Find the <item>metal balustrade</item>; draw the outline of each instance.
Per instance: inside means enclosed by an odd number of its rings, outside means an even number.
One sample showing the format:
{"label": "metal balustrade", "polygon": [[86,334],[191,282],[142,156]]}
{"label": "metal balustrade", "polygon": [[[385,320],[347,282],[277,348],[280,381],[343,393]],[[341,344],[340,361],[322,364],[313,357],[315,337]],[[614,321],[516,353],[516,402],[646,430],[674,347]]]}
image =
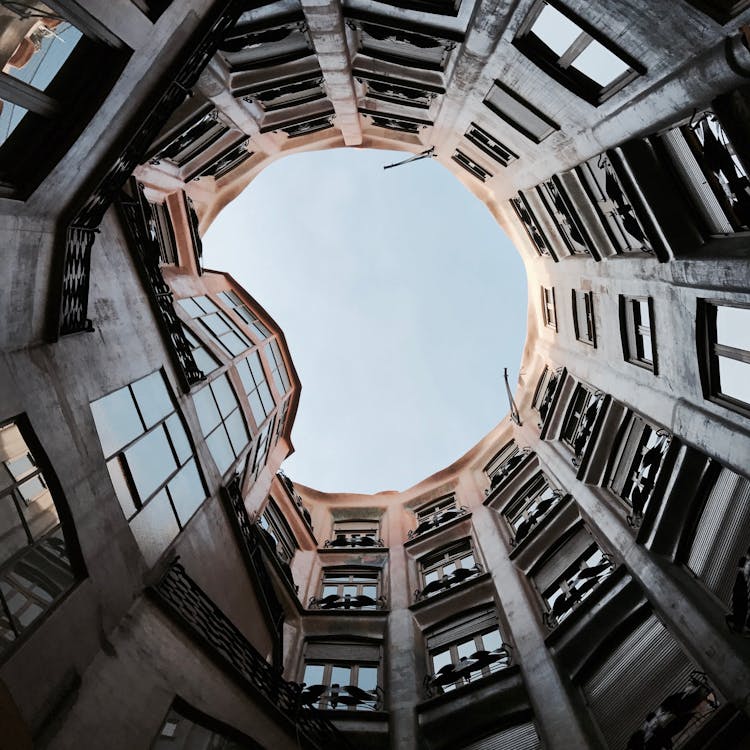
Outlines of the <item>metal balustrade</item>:
{"label": "metal balustrade", "polygon": [[353,595],[346,594],[342,595],[332,594],[324,597],[311,597],[308,604],[308,608],[312,609],[331,610],[370,609],[368,610],[382,609],[386,609],[386,599],[382,596],[375,598],[363,594]]}
{"label": "metal balustrade", "polygon": [[333,540],[326,540],[323,547],[330,548],[365,547],[385,547],[382,538],[369,535],[353,534],[337,534]]}
{"label": "metal balustrade", "polygon": [[475,563],[471,568],[457,568],[455,571],[425,585],[423,589],[417,589],[414,594],[416,602],[422,600],[453,587],[479,575],[484,572],[482,567],[479,563]]}
{"label": "metal balustrade", "polygon": [[429,697],[440,695],[461,685],[467,684],[504,669],[511,665],[511,648],[507,643],[499,648],[491,651],[480,650],[461,658],[457,662],[445,665],[434,674],[426,676],[423,684]]}
{"label": "metal balustrade", "polygon": [[322,749],[338,748],[347,749],[351,747],[341,733],[302,698],[302,686],[287,681],[265,660],[226,616],[188,575],[182,565],[176,559],[157,583],[148,589],[157,602],[213,659],[254,696],[266,700],[268,710],[280,712],[294,725],[299,736],[310,746]]}
{"label": "metal balustrade", "polygon": [[365,710],[374,711],[382,710],[384,699],[383,690],[378,686],[373,690],[366,690],[354,685],[341,686],[337,684],[327,685],[323,684],[309,685],[301,682],[300,702],[306,706],[316,706],[320,708]]}
{"label": "metal balustrade", "polygon": [[445,510],[436,512],[427,518],[421,521],[417,527],[413,530],[409,530],[407,535],[408,539],[413,539],[419,536],[435,529],[456,519],[467,515],[470,511],[464,506],[458,506]]}
{"label": "metal balustrade", "polygon": [[601,391],[597,390],[591,397],[581,418],[577,426],[571,442],[574,453],[572,461],[575,467],[580,466],[584,454],[593,434],[593,429],[604,405],[605,401],[605,394]]}

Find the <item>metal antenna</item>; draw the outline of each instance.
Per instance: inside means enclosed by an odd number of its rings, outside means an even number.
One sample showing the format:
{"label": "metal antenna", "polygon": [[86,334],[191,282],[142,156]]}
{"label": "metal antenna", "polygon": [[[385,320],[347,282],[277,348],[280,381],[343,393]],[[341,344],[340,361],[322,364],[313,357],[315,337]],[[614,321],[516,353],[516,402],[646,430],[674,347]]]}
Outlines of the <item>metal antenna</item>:
{"label": "metal antenna", "polygon": [[434,145],[428,149],[418,154],[412,156],[406,159],[392,164],[386,165],[382,168],[388,169],[409,163],[426,158],[437,157]]}
{"label": "metal antenna", "polygon": [[522,424],[518,410],[513,397],[509,383],[508,369],[507,366],[504,370],[504,377],[506,389],[510,407],[510,419],[519,426]]}

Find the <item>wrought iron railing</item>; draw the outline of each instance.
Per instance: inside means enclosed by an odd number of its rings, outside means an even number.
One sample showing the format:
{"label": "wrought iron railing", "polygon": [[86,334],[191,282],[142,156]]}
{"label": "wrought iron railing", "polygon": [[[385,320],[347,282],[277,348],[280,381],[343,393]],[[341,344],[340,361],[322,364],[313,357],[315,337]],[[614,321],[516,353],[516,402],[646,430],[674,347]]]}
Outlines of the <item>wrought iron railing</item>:
{"label": "wrought iron railing", "polygon": [[526,446],[506,460],[492,475],[490,483],[490,487],[485,490],[485,496],[489,496],[515,472],[527,458],[531,452],[530,448]]}
{"label": "wrought iron railing", "polygon": [[632,513],[625,518],[632,528],[638,528],[642,523],[644,511],[654,491],[661,468],[672,440],[672,435],[665,430],[650,431],[646,443],[640,448],[641,454],[639,461],[631,468],[623,498],[632,507]]}
{"label": "wrought iron railing", "polygon": [[313,529],[311,515],[309,511],[304,505],[300,496],[295,489],[293,481],[281,470],[276,473],[289,496],[295,504],[303,518],[311,530]]}
{"label": "wrought iron railing", "polygon": [[386,599],[382,596],[375,598],[363,594],[353,595],[346,594],[342,595],[334,594],[322,597],[311,597],[308,604],[308,609],[335,610],[344,611],[352,609],[360,610],[365,609],[373,610],[378,609],[385,609],[386,605]]}
{"label": "wrought iron railing", "polygon": [[122,192],[117,202],[118,209],[138,268],[167,345],[168,350],[179,375],[183,389],[187,392],[195,384],[205,380],[205,375],[196,364],[191,346],[185,335],[182,323],[175,311],[173,295],[169,285],[165,282],[160,268],[161,254],[158,240],[152,236],[149,227],[146,202],[139,185],[133,181],[131,193]]}
{"label": "wrought iron railing", "polygon": [[382,690],[379,686],[372,690],[366,690],[354,685],[343,686],[336,684],[328,685],[320,684],[307,686],[305,683],[301,683],[300,701],[302,705],[313,706],[322,709],[342,709],[378,711],[382,709],[384,696]]}
{"label": "wrought iron railing", "polygon": [[597,390],[591,396],[584,412],[577,426],[571,443],[574,453],[572,461],[575,467],[580,466],[585,451],[593,434],[593,430],[603,406],[604,406],[606,396],[603,392]]}
{"label": "wrought iron railing", "polygon": [[750,637],[750,547],[747,552],[738,559],[736,575],[731,597],[730,612],[726,618],[728,627],[735,632]]}
{"label": "wrought iron railing", "polygon": [[559,584],[560,595],[556,597],[549,611],[543,614],[543,620],[548,628],[554,629],[584,601],[602,581],[611,575],[614,569],[614,565],[606,555],[602,555],[601,562],[591,566],[585,565]]}
{"label": "wrought iron railing", "polygon": [[456,506],[456,507],[434,513],[420,522],[418,526],[413,530],[409,530],[407,535],[408,539],[413,539],[421,535],[433,530],[458,518],[467,515],[469,511],[465,506]]}
{"label": "wrought iron railing", "polygon": [[415,601],[419,601],[451,588],[455,586],[479,575],[484,572],[482,567],[479,563],[475,563],[471,568],[458,568],[454,571],[426,584],[424,588],[415,590]]}
{"label": "wrought iron railing", "polygon": [[244,687],[267,702],[269,710],[277,710],[296,726],[298,734],[314,748],[350,748],[349,744],[333,724],[303,701],[301,686],[288,682],[265,660],[226,616],[188,575],[180,563],[174,560],[159,582],[149,588],[149,592],[163,609],[223,668]]}
{"label": "wrought iron railing", "polygon": [[553,489],[548,487],[546,491],[536,496],[530,505],[522,513],[522,519],[515,529],[514,537],[511,541],[512,547],[520,544],[531,532],[534,528],[547,514],[553,508],[560,503],[563,498],[563,493],[559,490]]}
{"label": "wrought iron railing", "polygon": [[361,534],[336,534],[334,540],[325,540],[324,547],[329,548],[366,547],[385,547],[384,543],[382,539],[373,535]]}
{"label": "wrought iron railing", "polygon": [[705,673],[695,670],[690,675],[687,684],[680,690],[668,696],[652,711],[647,716],[639,728],[631,736],[627,745],[627,750],[672,750],[679,747],[697,732],[719,706],[719,701]]}
{"label": "wrought iron railing", "polygon": [[98,228],[106,211],[138,164],[142,162],[150,146],[176,108],[183,102],[225,35],[245,8],[246,0],[226,0],[223,4],[219,4],[207,27],[203,27],[200,42],[186,44],[186,54],[181,65],[158,99],[149,101],[141,110],[135,130],[113,159],[111,166],[88,199],[75,214],[67,227],[60,262],[60,284],[51,335],[54,340],[63,335],[93,330],[92,322],[87,317],[91,251]]}
{"label": "wrought iron railing", "polygon": [[557,368],[550,376],[540,403],[538,409],[540,417],[539,428],[543,430],[548,418],[551,414],[562,379],[563,368]]}
{"label": "wrought iron railing", "polygon": [[457,662],[445,665],[434,674],[425,676],[423,683],[428,696],[433,697],[477,680],[506,668],[511,665],[511,647],[507,644],[503,644],[500,648],[490,651],[480,650],[468,656],[460,658]]}

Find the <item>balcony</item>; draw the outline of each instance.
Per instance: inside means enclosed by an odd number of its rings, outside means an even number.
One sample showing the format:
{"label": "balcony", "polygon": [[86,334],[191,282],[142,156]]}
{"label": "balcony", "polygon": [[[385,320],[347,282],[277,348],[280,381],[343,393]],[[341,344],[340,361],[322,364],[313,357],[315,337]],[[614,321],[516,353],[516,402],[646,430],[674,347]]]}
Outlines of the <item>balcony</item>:
{"label": "balcony", "polygon": [[511,545],[515,547],[523,541],[542,520],[546,517],[548,513],[560,503],[564,497],[561,491],[547,487],[546,491],[536,496],[511,524],[515,534],[511,540]]}
{"label": "balcony", "polygon": [[384,543],[382,539],[369,534],[337,534],[334,539],[325,541],[324,547],[333,549],[344,548],[377,547],[385,547]]}
{"label": "balcony", "polygon": [[315,609],[331,611],[347,611],[352,609],[359,610],[373,610],[386,608],[386,600],[382,595],[376,599],[364,594],[354,595],[347,594],[343,595],[331,594],[332,595],[321,597],[311,597],[307,607],[310,609]]}
{"label": "balcony", "polygon": [[705,673],[698,671],[693,671],[684,687],[666,698],[653,710],[649,712],[641,725],[631,736],[627,744],[628,750],[670,750],[683,747],[713,715],[719,705],[716,695]]}
{"label": "balcony", "polygon": [[458,568],[451,573],[444,576],[425,585],[423,589],[415,591],[415,601],[420,601],[447,590],[476,577],[483,573],[483,568],[479,563],[475,563],[471,568]]}
{"label": "balcony", "polygon": [[437,512],[421,520],[419,524],[414,530],[410,530],[407,535],[409,540],[415,539],[455,520],[467,515],[469,511],[465,506],[456,506],[455,507]]}
{"label": "balcony", "polygon": [[292,481],[282,470],[278,470],[277,475],[281,483],[311,532],[313,531],[312,521],[310,512],[304,505],[300,496],[295,489]]}
{"label": "balcony", "polygon": [[596,391],[589,398],[582,416],[576,428],[570,444],[573,450],[574,454],[572,461],[573,465],[580,469],[585,453],[594,431],[595,426],[606,402],[606,397],[604,393],[600,391]]}
{"label": "balcony", "polygon": [[300,701],[301,705],[321,709],[359,711],[382,711],[384,697],[382,688],[378,686],[373,690],[366,690],[355,685],[342,686],[338,684],[327,685],[323,684],[308,685],[301,683]]}
{"label": "balcony", "polygon": [[511,663],[510,648],[506,643],[500,647],[491,651],[479,650],[468,656],[462,657],[456,662],[441,667],[435,674],[425,676],[424,684],[428,697],[435,697],[509,667]]}

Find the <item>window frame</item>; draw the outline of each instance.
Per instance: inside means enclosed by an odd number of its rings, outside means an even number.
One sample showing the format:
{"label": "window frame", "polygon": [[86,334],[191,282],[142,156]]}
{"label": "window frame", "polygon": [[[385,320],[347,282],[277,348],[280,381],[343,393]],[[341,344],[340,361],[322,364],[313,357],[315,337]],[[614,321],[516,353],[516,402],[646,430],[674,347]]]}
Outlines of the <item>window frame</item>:
{"label": "window frame", "polygon": [[[572,311],[575,335],[577,340],[594,348],[597,348],[593,292],[584,290],[571,289]],[[581,324],[581,312],[583,312],[584,325]],[[579,303],[583,302],[583,311],[581,311]]]}
{"label": "window frame", "polygon": [[558,332],[558,327],[556,310],[555,291],[554,287],[549,287],[541,286],[541,303],[542,315],[544,326]]}
{"label": "window frame", "polygon": [[[619,295],[619,313],[623,356],[626,361],[647,370],[651,371],[654,375],[658,374],[657,343],[654,322],[654,303],[652,297],[639,295],[632,296],[626,295]],[[647,326],[642,321],[642,311],[641,302],[645,302],[649,318]],[[646,350],[644,338],[650,339],[649,360]]]}
{"label": "window frame", "polygon": [[[473,570],[472,577],[480,573],[482,569],[477,557],[477,551],[471,536],[468,536],[452,542],[424,555],[417,560],[417,565],[421,587],[418,593],[418,599],[431,598],[442,591],[449,590],[463,581],[452,582],[446,587],[427,594],[423,593],[429,584],[445,580],[454,574],[456,570]],[[453,566],[453,570],[446,572],[445,568]],[[466,563],[470,557],[472,565]]]}
{"label": "window frame", "polygon": [[[233,320],[206,294],[176,299],[178,305],[191,321],[196,321],[208,335],[212,341],[221,351],[224,356],[231,360],[241,357],[254,346],[253,342],[244,334]],[[215,315],[229,330],[218,335],[205,320],[203,320]],[[243,347],[235,353],[222,339],[228,333],[232,333]],[[193,315],[187,303],[193,303],[203,312],[199,315]],[[202,300],[207,300],[212,309],[204,309]]]}
{"label": "window frame", "polygon": [[[559,130],[560,126],[542,112],[500,81],[496,79],[483,100],[483,104],[492,112],[525,137],[537,145]],[[519,106],[546,125],[547,129],[538,136],[517,119],[507,114],[495,103],[490,100],[493,88],[497,88],[500,92],[514,101]]]}
{"label": "window frame", "polygon": [[[382,677],[381,661],[377,662],[366,659],[344,659],[306,658],[303,663],[302,681],[308,688],[305,678],[308,666],[323,666],[323,682],[314,684],[325,685],[329,688],[333,687],[332,680],[333,670],[337,667],[349,668],[350,672],[350,685],[358,687],[359,673],[361,668],[376,668],[376,686],[374,690],[365,692],[373,693],[372,706],[367,703],[350,705],[340,704],[335,707],[330,705],[333,701],[324,692],[313,705],[320,711],[344,711],[348,713],[366,711],[379,711],[382,700],[382,688],[380,684]],[[346,686],[335,683],[341,688]]]}
{"label": "window frame", "polygon": [[[373,604],[355,607],[354,612],[377,610],[380,606],[381,592],[381,578],[380,569],[375,567],[349,566],[327,566],[322,570],[317,601],[324,600],[327,596],[336,595],[340,601],[350,597],[367,596],[373,599]],[[329,611],[345,611],[352,612],[352,608],[338,608]],[[374,595],[367,594],[365,589],[374,588]],[[342,578],[347,577],[348,581],[341,580],[333,581],[332,577]],[[326,590],[335,588],[337,591],[330,591],[327,595]],[[355,589],[353,593],[346,591],[351,588]]]}
{"label": "window frame", "polygon": [[[545,473],[540,470],[535,473],[522,489],[503,510],[501,514],[510,534],[512,547],[519,544],[530,537],[534,528],[563,500],[563,494],[560,489],[556,488]],[[543,500],[552,500],[550,507],[540,515],[534,518],[534,522],[522,538],[518,539],[519,530],[524,520],[530,520],[528,516],[530,510],[534,510]],[[547,493],[552,497],[546,497]]]}
{"label": "window frame", "polygon": [[[536,0],[528,12],[512,43],[518,49],[536,65],[560,84],[595,107],[599,106],[617,93],[628,84],[646,72],[646,68],[604,35],[601,31],[574,12],[558,0]],[[532,28],[547,5],[565,17],[580,29],[580,33],[562,54],[558,55],[539,37],[533,32]],[[576,69],[573,64],[592,42],[599,44],[623,63],[628,65],[628,69],[606,84],[601,85],[584,73]]]}
{"label": "window frame", "polygon": [[722,357],[750,364],[750,350],[745,350],[718,343],[717,318],[719,307],[729,307],[746,310],[750,318],[750,302],[745,303],[732,301],[712,299],[699,299],[697,305],[697,350],[704,398],[725,407],[746,417],[750,417],[750,401],[746,402],[741,399],[722,392],[719,364]]}

